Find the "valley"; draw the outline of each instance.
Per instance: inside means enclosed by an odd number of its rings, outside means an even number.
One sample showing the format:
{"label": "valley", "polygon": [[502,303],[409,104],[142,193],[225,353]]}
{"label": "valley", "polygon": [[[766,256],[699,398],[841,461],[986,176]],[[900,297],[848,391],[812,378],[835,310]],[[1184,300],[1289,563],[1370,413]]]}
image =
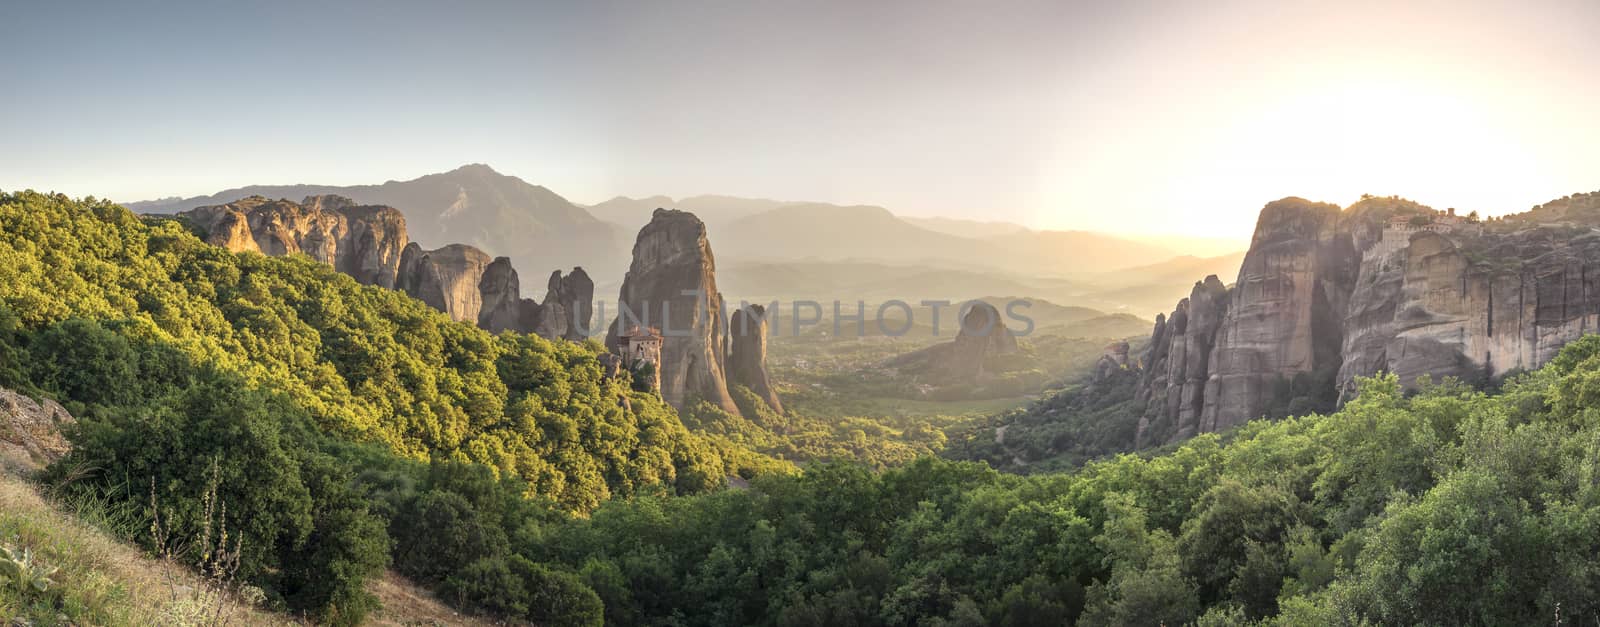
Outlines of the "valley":
{"label": "valley", "polygon": [[1600,626],[1600,159],[1599,2],[1336,3],[852,2],[107,2],[1,2],[0,156],[0,627],[448,626],[625,627],[1355,627]]}
{"label": "valley", "polygon": [[[607,551],[581,546],[612,534],[649,537],[625,523],[636,508],[719,508],[753,494],[804,493],[811,516],[832,517],[834,490],[865,490],[855,507],[878,508],[907,497],[897,485],[928,472],[956,483],[923,486],[959,513],[978,506],[967,491],[1015,483],[989,468],[1027,477],[1029,491],[1194,456],[1228,455],[1283,430],[1402,403],[1498,403],[1481,389],[1515,390],[1560,380],[1585,349],[1559,350],[1586,329],[1583,283],[1551,274],[1589,256],[1585,234],[1600,226],[1595,194],[1568,197],[1524,213],[1475,222],[1398,198],[1368,198],[1346,209],[1291,199],[1267,204],[1234,284],[1209,275],[1172,312],[1149,319],[1080,305],[1098,284],[1165,280],[1188,269],[1230,268],[1236,258],[1183,258],[1072,278],[995,280],[999,274],[855,261],[718,264],[711,227],[689,212],[658,208],[639,233],[614,311],[653,312],[667,321],[611,319],[585,269],[552,273],[542,301],[524,297],[512,262],[459,243],[427,251],[410,240],[407,215],[332,195],[294,201],[254,198],[140,218],[115,205],[26,192],[3,199],[9,281],[0,312],[0,383],[78,417],[85,430],[11,419],[6,449],[22,474],[66,485],[51,497],[134,515],[141,498],[188,504],[220,497],[308,537],[344,537],[336,552],[310,558],[292,536],[240,519],[167,512],[192,535],[214,521],[263,546],[237,555],[240,580],[265,584],[260,600],[233,602],[238,611],[298,612],[336,624],[399,612],[542,616],[556,624],[645,620],[687,591],[652,601],[630,591],[656,567],[640,553],[593,561]],[[1533,346],[1514,361],[1473,361],[1473,336],[1443,335],[1433,328],[1474,329],[1473,312],[1452,289],[1486,290],[1515,276],[1524,291],[1553,280],[1579,303],[1504,313],[1485,302],[1481,328]],[[1056,584],[1016,583],[1029,611],[1086,621],[1120,602],[1088,599],[1131,573],[1079,564]],[[1228,338],[1260,336],[1281,328],[1270,354],[1291,357],[1238,406],[1210,402],[1263,363]],[[785,306],[830,285],[869,313],[909,292],[918,304],[888,308],[882,325],[813,307],[799,326]],[[696,553],[697,532],[669,523],[678,554],[648,553],[680,570],[729,548]],[[831,583],[746,617],[826,611]],[[1148,516],[1151,510],[1110,497],[1083,505],[1106,516]],[[760,537],[770,518],[724,519],[718,534]],[[153,491],[143,495],[97,469],[151,472]],[[565,597],[554,605],[509,605],[535,582]],[[165,543],[122,522],[100,542]],[[840,542],[796,527],[785,531],[785,543]],[[416,544],[421,537],[451,538],[449,556]],[[263,463],[281,472],[250,478],[240,465]],[[927,300],[949,300],[936,330]],[[828,552],[808,572],[853,558]],[[905,540],[873,539],[887,558]],[[842,523],[854,533],[885,533],[857,520]],[[892,515],[897,528],[919,519],[903,508]],[[895,586],[919,585],[911,570],[898,572]],[[456,611],[429,606],[431,594],[451,600]],[[693,575],[667,575],[678,585],[704,585]],[[984,612],[1014,611],[992,595]],[[1387,362],[1354,357],[1372,345]],[[1329,515],[1363,506],[1335,501]],[[1190,493],[1190,512],[1210,498]],[[283,559],[311,560],[285,572]],[[26,595],[9,602],[56,603]]]}

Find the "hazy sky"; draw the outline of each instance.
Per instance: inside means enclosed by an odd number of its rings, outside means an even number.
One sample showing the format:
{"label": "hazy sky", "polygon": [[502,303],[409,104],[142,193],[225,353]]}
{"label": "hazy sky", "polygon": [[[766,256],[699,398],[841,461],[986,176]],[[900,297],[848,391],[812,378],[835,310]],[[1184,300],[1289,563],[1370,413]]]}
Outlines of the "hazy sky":
{"label": "hazy sky", "polygon": [[408,178],[479,161],[589,204],[616,195],[711,193],[882,205],[901,213],[1018,221],[1038,227],[1246,236],[1262,203],[1288,194],[1347,204],[1363,193],[1398,194],[1435,205],[1502,213],[1600,186],[1600,2],[1039,2],[677,2],[644,0],[626,3],[262,2],[14,2],[0,7],[0,189],[33,188],[124,200],[207,193],[250,183],[361,183]]}

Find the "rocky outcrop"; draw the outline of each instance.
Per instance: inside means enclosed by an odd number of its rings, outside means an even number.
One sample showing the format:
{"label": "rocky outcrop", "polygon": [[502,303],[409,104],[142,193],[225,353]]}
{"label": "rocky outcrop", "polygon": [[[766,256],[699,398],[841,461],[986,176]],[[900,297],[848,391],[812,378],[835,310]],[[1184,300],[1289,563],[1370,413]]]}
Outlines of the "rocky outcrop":
{"label": "rocky outcrop", "polygon": [[518,276],[508,257],[496,257],[485,269],[478,283],[478,290],[481,304],[477,317],[477,325],[493,333],[509,330],[519,330],[528,328],[528,321],[524,320],[524,299],[520,299],[520,284]]}
{"label": "rocky outcrop", "polygon": [[[359,204],[396,208],[408,218],[410,239],[429,249],[456,243],[468,244],[495,256],[508,256],[522,268],[549,268],[580,265],[606,276],[621,272],[629,230],[603,221],[551,190],[496,171],[485,164],[468,164],[456,169],[412,179],[372,185],[254,185],[226,190],[211,195],[184,199],[175,198],[128,204],[128,208],[141,213],[177,213],[197,207],[218,205],[253,196],[296,199],[322,195],[354,199]],[[397,256],[406,243],[402,242],[393,250]]]}
{"label": "rocky outcrop", "polygon": [[548,312],[544,326],[554,333],[558,326],[562,332],[548,337],[563,337],[568,340],[581,341],[588,336],[593,324],[593,302],[594,284],[582,267],[575,267],[572,272],[564,276],[559,270],[552,273],[547,283],[546,297],[543,306]]}
{"label": "rocky outcrop", "polygon": [[1158,316],[1151,342],[1152,349],[1142,376],[1138,405],[1146,408],[1138,426],[1137,441],[1141,447],[1145,442],[1162,442],[1190,437],[1198,430],[1209,373],[1213,344],[1230,304],[1227,289],[1214,274],[1194,285],[1189,298],[1180,301],[1170,317]]}
{"label": "rocky outcrop", "polygon": [[1264,414],[1280,399],[1277,383],[1306,372],[1336,372],[1339,364],[1343,314],[1361,261],[1348,230],[1340,228],[1341,209],[1334,205],[1291,198],[1268,204],[1262,211],[1250,249],[1243,261],[1238,280],[1229,295],[1230,304],[1213,343],[1197,431],[1206,432],[1220,430]]}
{"label": "rocky outcrop", "polygon": [[394,287],[402,253],[408,242],[405,218],[399,211],[388,207],[359,205],[345,197],[324,195],[307,197],[300,203],[254,196],[223,205],[201,207],[181,214],[206,231],[208,243],[237,251],[258,252],[269,255],[304,254],[322,263],[326,263],[366,284]]}
{"label": "rocky outcrop", "polygon": [[681,409],[690,397],[697,397],[733,414],[739,413],[729,394],[726,373],[727,317],[715,278],[715,262],[704,224],[691,213],[668,209],[656,209],[650,222],[639,231],[633,250],[633,257],[618,297],[618,317],[609,328],[606,345],[617,351],[619,336],[635,326],[660,329],[663,338],[658,373],[660,380],[659,393],[668,403]]}
{"label": "rocky outcrop", "polygon": [[48,399],[39,401],[7,389],[0,388],[0,465],[12,466],[24,470],[35,470],[55,461],[70,451],[70,444],[62,434],[62,430],[76,421],[60,404]]}
{"label": "rocky outcrop", "polygon": [[1128,368],[1129,364],[1130,344],[1126,341],[1118,341],[1107,345],[1103,350],[1102,355],[1096,362],[1092,371],[1091,381],[1103,381]]}
{"label": "rocky outcrop", "polygon": [[965,380],[982,378],[986,373],[986,362],[996,356],[1012,354],[1019,350],[1016,338],[1010,333],[997,309],[985,301],[972,301],[963,315],[957,336],[950,346],[949,354],[935,366],[949,380]]}
{"label": "rocky outcrop", "polygon": [[1483,383],[1516,370],[1536,368],[1553,358],[1566,343],[1600,329],[1600,193],[1567,197],[1525,213],[1482,222],[1396,198],[1366,198],[1347,209],[1290,198],[1266,205],[1235,284],[1225,289],[1216,277],[1208,277],[1168,316],[1157,316],[1135,399],[1144,412],[1138,427],[1139,446],[1182,440],[1198,433],[1222,430],[1254,418],[1329,410],[1355,392],[1357,378],[1390,371],[1410,388],[1423,376]]}
{"label": "rocky outcrop", "polygon": [[1408,385],[1424,374],[1436,379],[1447,375],[1478,383],[1514,370],[1534,368],[1552,359],[1567,342],[1600,330],[1600,232],[1571,233],[1568,228],[1536,228],[1476,241],[1457,241],[1443,234],[1424,232],[1412,236],[1408,247],[1386,257],[1369,259],[1363,265],[1363,276],[1372,279],[1359,285],[1346,321],[1350,333],[1338,379],[1341,393],[1346,397],[1355,390],[1354,378],[1378,371],[1394,372]]}
{"label": "rocky outcrop", "polygon": [[545,304],[521,297],[519,276],[507,257],[491,258],[473,246],[456,244],[429,251],[408,240],[405,218],[391,207],[360,205],[340,195],[307,196],[301,203],[255,196],[223,205],[201,207],[181,214],[207,233],[207,242],[238,252],[248,251],[271,255],[304,254],[364,283],[399,289],[460,321],[472,322],[492,332],[510,330],[582,342],[591,324],[593,283],[580,266],[564,277],[560,271],[552,273]]}
{"label": "rocky outcrop", "polygon": [[478,286],[484,304],[478,319],[479,326],[493,332],[508,330],[536,334],[550,339],[585,340],[592,327],[593,284],[581,267],[564,277],[561,271],[554,271],[549,280],[544,303],[519,297],[519,285],[517,275],[508,258],[500,257],[490,264]]}
{"label": "rocky outcrop", "polygon": [[776,411],[782,413],[782,406],[772,384],[766,367],[767,339],[770,327],[764,306],[751,304],[735,311],[730,319],[729,328],[730,335],[728,365],[729,382],[747,387]]}
{"label": "rocky outcrop", "polygon": [[983,301],[971,301],[962,305],[961,324],[956,338],[950,342],[935,345],[892,358],[884,362],[885,367],[915,374],[930,382],[939,384],[968,383],[992,377],[991,366],[996,357],[1017,353],[1020,349],[1015,337],[993,305]]}
{"label": "rocky outcrop", "polygon": [[400,289],[434,308],[447,313],[453,320],[478,323],[483,300],[480,284],[491,262],[490,257],[480,250],[469,246],[457,244],[427,252],[413,242],[404,250],[400,266]]}

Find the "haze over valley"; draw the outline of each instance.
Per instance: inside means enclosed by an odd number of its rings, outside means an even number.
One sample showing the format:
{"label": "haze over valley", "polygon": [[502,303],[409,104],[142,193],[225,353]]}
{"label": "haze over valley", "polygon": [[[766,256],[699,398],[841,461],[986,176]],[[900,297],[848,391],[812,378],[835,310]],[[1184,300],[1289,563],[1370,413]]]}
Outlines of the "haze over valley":
{"label": "haze over valley", "polygon": [[1320,3],[916,2],[193,2],[12,3],[1,6],[0,195],[0,626],[50,625],[1027,626],[1600,625],[1600,151],[1600,5],[1586,0]]}
{"label": "haze over valley", "polygon": [[[632,237],[656,208],[677,208],[699,216],[717,247],[722,268],[731,276],[726,292],[735,299],[813,299],[825,302],[941,299],[962,300],[1004,294],[1151,317],[1184,292],[1185,277],[1234,273],[1246,241],[1217,238],[1154,237],[1146,240],[1082,231],[1038,231],[1019,226],[941,218],[907,218],[880,207],[695,195],[676,202],[666,197],[616,198],[585,208],[550,190],[478,163],[414,179],[359,186],[253,185],[185,199],[173,197],[127,203],[128,208],[146,214],[172,214],[257,196],[294,201],[317,195],[339,195],[362,204],[393,206],[405,216],[410,239],[426,249],[459,243],[476,247],[489,256],[507,256],[520,268],[538,270],[582,266],[605,292],[619,287]],[[543,297],[536,283],[527,296]]]}

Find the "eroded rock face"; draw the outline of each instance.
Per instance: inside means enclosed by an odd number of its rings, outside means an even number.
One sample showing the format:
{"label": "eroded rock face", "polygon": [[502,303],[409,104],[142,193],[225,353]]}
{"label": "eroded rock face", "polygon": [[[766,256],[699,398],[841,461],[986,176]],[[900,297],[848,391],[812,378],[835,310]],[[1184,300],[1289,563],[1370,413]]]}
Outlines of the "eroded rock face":
{"label": "eroded rock face", "polygon": [[994,306],[982,301],[970,301],[962,304],[960,326],[956,338],[949,342],[934,345],[885,360],[882,366],[925,377],[927,381],[939,384],[970,383],[992,377],[990,367],[994,358],[1015,353],[1020,350],[1016,339]]}
{"label": "eroded rock face", "polygon": [[1102,355],[1096,362],[1090,382],[1099,382],[1107,380],[1119,372],[1127,369],[1129,365],[1130,344],[1126,341],[1118,341],[1107,345],[1103,351]]}
{"label": "eroded rock face", "polygon": [[25,470],[36,470],[56,461],[70,451],[70,444],[61,432],[76,420],[59,404],[51,400],[36,401],[29,397],[0,387],[0,464],[10,464]]}
{"label": "eroded rock face", "polygon": [[987,302],[973,301],[962,317],[959,331],[947,356],[939,367],[949,379],[956,380],[981,378],[986,372],[985,362],[992,357],[1016,353],[1019,349],[1016,338],[1010,332],[997,309]]}
{"label": "eroded rock face", "polygon": [[1140,446],[1190,437],[1197,432],[1204,405],[1205,388],[1209,381],[1210,358],[1214,340],[1231,303],[1227,290],[1218,277],[1211,275],[1194,285],[1189,298],[1180,301],[1170,317],[1160,318],[1151,342],[1161,342],[1161,351],[1154,352],[1144,375],[1142,390],[1148,390],[1140,402],[1147,409],[1138,427],[1136,443]]}
{"label": "eroded rock face", "polygon": [[746,386],[777,412],[782,413],[782,406],[770,380],[766,367],[767,341],[770,328],[764,306],[751,304],[735,311],[729,321],[730,345],[728,361],[729,383]]}
{"label": "eroded rock face", "polygon": [[523,320],[523,301],[520,297],[520,285],[518,276],[508,257],[497,257],[486,267],[478,284],[481,304],[477,319],[478,326],[493,333],[509,330],[523,330],[527,328],[527,321]]}
{"label": "eroded rock face", "polygon": [[1289,198],[1265,206],[1236,284],[1224,290],[1216,277],[1208,277],[1168,316],[1157,316],[1136,399],[1145,409],[1138,428],[1138,445],[1160,444],[1227,428],[1264,415],[1298,414],[1330,408],[1356,391],[1356,378],[1391,371],[1409,388],[1425,375],[1437,380],[1449,376],[1480,384],[1514,370],[1537,368],[1553,358],[1566,343],[1600,329],[1600,195],[1580,194],[1485,224],[1395,198],[1368,198],[1347,209]]}
{"label": "eroded rock face", "polygon": [[727,321],[722,298],[715,281],[715,263],[704,224],[691,213],[668,209],[656,209],[651,220],[638,234],[631,263],[618,297],[619,316],[608,330],[606,345],[616,349],[619,335],[635,324],[659,329],[664,336],[659,371],[661,397],[679,410],[692,395],[730,412],[739,413],[727,390],[726,363]]}
{"label": "eroded rock face", "polygon": [[[1371,258],[1362,265],[1364,281],[1355,292],[1363,306],[1353,306],[1346,320],[1350,332],[1339,377],[1340,391],[1346,396],[1355,391],[1355,378],[1380,371],[1394,372],[1408,387],[1424,374],[1436,380],[1447,375],[1477,383],[1516,369],[1533,369],[1552,359],[1567,342],[1600,330],[1600,233],[1588,232],[1573,238],[1555,229],[1535,229],[1490,239],[1494,242],[1457,242],[1442,234],[1423,232],[1411,237],[1409,246],[1388,256]],[[1466,250],[1487,243],[1494,247],[1478,257],[1497,263],[1474,264]]]}
{"label": "eroded rock face", "polygon": [[236,251],[258,252],[269,255],[304,254],[318,261],[326,263],[366,284],[394,287],[401,254],[408,242],[405,220],[400,212],[390,207],[358,205],[347,198],[336,196],[311,196],[298,203],[255,196],[224,205],[203,207],[182,213],[208,233],[207,242]]}
{"label": "eroded rock face", "polygon": [[483,302],[480,284],[491,262],[489,255],[473,247],[457,244],[426,252],[413,242],[403,251],[399,273],[399,288],[432,307],[448,314],[452,319],[478,324]]}
{"label": "eroded rock face", "polygon": [[495,258],[485,272],[478,286],[483,302],[478,318],[478,326],[497,333],[506,330],[537,334],[548,339],[585,340],[591,327],[593,284],[581,268],[575,268],[572,274],[564,276],[559,270],[552,273],[544,303],[521,297],[518,276],[507,257]]}
{"label": "eroded rock face", "polygon": [[561,337],[574,341],[583,341],[587,336],[587,331],[592,329],[594,284],[582,267],[575,267],[570,274],[564,276],[559,270],[552,273],[547,283],[547,291],[544,306],[549,312],[548,321],[543,324],[553,332],[560,328],[559,333],[545,337]]}
{"label": "eroded rock face", "polygon": [[545,304],[521,297],[519,276],[507,257],[491,258],[476,247],[457,244],[430,251],[408,240],[404,216],[392,207],[360,205],[340,195],[307,196],[301,203],[254,196],[223,205],[201,207],[182,214],[207,232],[207,242],[238,252],[246,251],[272,255],[304,254],[366,284],[399,289],[458,320],[473,323],[494,333],[507,330],[538,334],[546,338],[582,341],[592,322],[593,282],[580,266],[564,277],[559,270],[551,275]]}
{"label": "eroded rock face", "polygon": [[1340,230],[1340,207],[1293,198],[1272,202],[1263,209],[1251,247],[1242,264],[1238,280],[1231,292],[1229,308],[1218,330],[1208,364],[1208,376],[1197,432],[1218,431],[1262,415],[1274,404],[1278,382],[1302,372],[1336,370],[1341,360],[1342,318],[1361,260],[1348,231]]}

